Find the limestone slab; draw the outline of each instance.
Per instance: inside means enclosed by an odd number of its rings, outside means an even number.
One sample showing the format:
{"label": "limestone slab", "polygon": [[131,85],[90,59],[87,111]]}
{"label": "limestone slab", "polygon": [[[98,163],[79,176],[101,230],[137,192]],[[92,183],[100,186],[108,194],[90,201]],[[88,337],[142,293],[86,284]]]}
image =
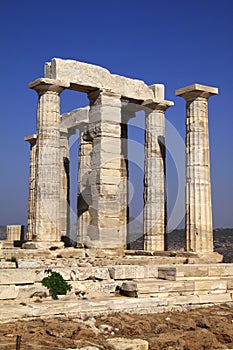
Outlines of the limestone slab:
{"label": "limestone slab", "polygon": [[117,265],[109,268],[110,277],[115,280],[133,279],[137,279],[144,278],[145,274],[144,273],[144,268],[143,266],[121,265]]}
{"label": "limestone slab", "polygon": [[107,343],[113,347],[113,349],[118,350],[148,350],[148,346],[149,346],[147,341],[140,339],[135,339],[117,338],[113,338],[111,339],[107,339]]}
{"label": "limestone slab", "polygon": [[35,272],[30,270],[24,269],[8,269],[6,270],[2,269],[0,275],[0,285],[13,284],[24,284],[29,283],[27,284],[34,283],[35,279]]}

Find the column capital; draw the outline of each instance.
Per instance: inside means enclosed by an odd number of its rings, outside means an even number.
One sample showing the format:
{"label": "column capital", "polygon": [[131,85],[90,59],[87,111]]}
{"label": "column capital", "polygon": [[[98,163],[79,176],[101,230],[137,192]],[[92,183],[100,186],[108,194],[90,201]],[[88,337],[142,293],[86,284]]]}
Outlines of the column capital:
{"label": "column capital", "polygon": [[39,78],[29,83],[29,88],[32,89],[36,90],[39,93],[44,93],[48,91],[57,92],[55,93],[60,93],[65,89],[70,87],[70,83],[54,79],[44,78]]}
{"label": "column capital", "polygon": [[37,139],[37,134],[31,134],[33,135],[25,136],[24,139],[25,142],[29,142],[31,144],[35,143]]}
{"label": "column capital", "polygon": [[163,112],[165,112],[168,108],[173,106],[174,104],[174,102],[173,101],[165,100],[145,100],[141,105],[148,109],[145,110],[146,113],[150,113],[149,109],[150,110],[155,110]]}
{"label": "column capital", "polygon": [[198,84],[193,84],[180,89],[176,90],[176,96],[178,96],[182,97],[187,101],[195,99],[199,97],[202,97],[207,99],[213,95],[219,94],[218,93],[218,88],[204,85]]}

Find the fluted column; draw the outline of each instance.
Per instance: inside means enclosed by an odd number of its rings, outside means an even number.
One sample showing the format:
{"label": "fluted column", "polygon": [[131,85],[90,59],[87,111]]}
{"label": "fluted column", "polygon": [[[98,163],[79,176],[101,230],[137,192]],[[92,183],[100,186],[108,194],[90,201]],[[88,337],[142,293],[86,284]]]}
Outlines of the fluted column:
{"label": "fluted column", "polygon": [[88,228],[89,245],[109,248],[126,247],[126,237],[125,220],[122,220],[122,215],[126,215],[123,210],[121,201],[122,195],[122,176],[121,165],[122,159],[121,136],[121,101],[119,95],[105,91],[99,90],[89,94],[90,103],[89,122],[90,120],[89,129],[93,142],[93,149],[91,155],[91,175],[89,179],[91,187],[91,203],[89,210],[91,218],[91,222]]}
{"label": "fluted column", "polygon": [[61,173],[61,179],[60,186],[61,184],[60,195],[60,229],[61,237],[64,236],[70,237],[70,180],[69,176],[70,166],[69,142],[69,133],[67,129],[61,127],[60,132],[60,151]]}
{"label": "fluted column", "polygon": [[38,135],[34,134],[24,138],[25,141],[29,142],[30,146],[30,162],[29,183],[29,187],[28,208],[28,213],[27,230],[26,239],[28,240],[32,240],[33,236],[33,230],[35,219],[35,179],[36,159],[36,144],[37,136]]}
{"label": "fluted column", "polygon": [[89,206],[91,202],[91,187],[89,181],[89,176],[91,172],[91,161],[92,143],[92,139],[87,129],[84,131],[80,131],[79,152],[78,177],[78,213],[77,236],[77,242],[82,244],[86,242],[88,238],[87,230],[91,220],[91,218],[89,210]]}
{"label": "fluted column", "polygon": [[165,248],[165,238],[167,214],[166,213],[166,161],[165,138],[165,112],[167,108],[173,105],[173,102],[167,101],[162,99],[155,102],[143,103],[148,108],[145,108],[146,120],[145,143],[144,183],[144,250],[163,251]]}
{"label": "fluted column", "polygon": [[60,176],[61,172],[60,149],[60,94],[69,85],[52,79],[41,78],[34,81],[28,86],[38,92],[37,133],[36,164],[35,216],[35,222],[33,236],[33,241],[37,242],[36,247],[46,247],[51,246],[55,241],[57,246],[60,241],[60,232],[59,228],[60,224]]}
{"label": "fluted column", "polygon": [[218,93],[218,89],[213,87],[206,86],[198,84],[195,84],[176,91],[176,95],[183,97],[186,101],[186,250],[197,252],[213,252],[213,236],[212,215],[211,192],[210,169],[209,141],[208,128],[208,98]]}

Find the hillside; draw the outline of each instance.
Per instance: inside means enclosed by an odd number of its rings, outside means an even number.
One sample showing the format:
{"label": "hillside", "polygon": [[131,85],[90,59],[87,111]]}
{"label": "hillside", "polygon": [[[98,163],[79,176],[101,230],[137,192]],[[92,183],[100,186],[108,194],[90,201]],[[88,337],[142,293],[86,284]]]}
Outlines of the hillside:
{"label": "hillside", "polygon": [[[214,250],[223,255],[223,262],[233,262],[233,228],[218,228],[214,230]],[[185,233],[184,229],[179,229],[171,232],[167,234],[167,249],[176,251],[180,250],[184,250],[185,244]],[[143,240],[142,236],[129,244],[130,249],[143,249]]]}

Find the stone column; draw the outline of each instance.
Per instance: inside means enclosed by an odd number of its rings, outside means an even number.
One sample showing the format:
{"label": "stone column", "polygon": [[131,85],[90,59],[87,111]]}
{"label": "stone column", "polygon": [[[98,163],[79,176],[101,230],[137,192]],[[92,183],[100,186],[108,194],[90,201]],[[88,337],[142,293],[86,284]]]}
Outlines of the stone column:
{"label": "stone column", "polygon": [[[151,251],[163,251],[165,248],[165,237],[167,216],[166,211],[166,160],[165,137],[165,112],[167,108],[173,105],[173,102],[163,100],[164,94],[164,88],[162,84],[160,94],[156,97],[161,99],[155,102],[149,102],[145,101],[146,126],[145,135],[145,154],[144,177],[144,249]],[[160,86],[155,85],[156,93]]]}
{"label": "stone column", "polygon": [[69,133],[67,129],[60,129],[60,151],[61,173],[61,183],[60,196],[60,229],[61,237],[67,236],[68,238],[70,235],[70,180],[69,175],[70,165],[69,142]]}
{"label": "stone column", "polygon": [[11,242],[18,241],[23,241],[24,239],[24,226],[18,225],[7,225],[6,227],[6,231],[7,241]]}
{"label": "stone column", "polygon": [[89,178],[91,171],[91,162],[92,142],[92,138],[91,138],[88,130],[80,131],[79,154],[78,159],[79,157],[78,172],[78,204],[77,202],[78,210],[77,237],[77,243],[84,244],[88,239],[88,232],[87,234],[88,227],[91,221],[91,218],[89,210],[89,206],[91,203],[91,187],[89,182]]}
{"label": "stone column", "polygon": [[212,216],[211,193],[210,168],[209,143],[208,126],[208,98],[213,95],[219,93],[217,88],[196,84],[175,91],[176,95],[183,97],[186,101],[186,250],[191,251],[204,253],[213,251],[213,237]]}
{"label": "stone column", "polygon": [[30,164],[29,183],[29,187],[28,208],[28,217],[27,226],[28,224],[26,238],[28,240],[32,240],[33,236],[33,230],[35,219],[35,179],[36,159],[36,144],[37,136],[38,135],[34,134],[24,138],[24,140],[30,143]]}
{"label": "stone column", "polygon": [[60,246],[64,245],[60,241],[61,234],[59,229],[60,225],[60,173],[61,175],[60,157],[60,93],[70,85],[57,80],[42,78],[34,81],[28,86],[37,91],[39,99],[38,102],[37,125],[36,170],[35,213],[35,222],[33,236],[34,246],[30,245],[29,247],[47,248],[53,245]]}
{"label": "stone column", "polygon": [[[93,149],[91,155],[91,176],[89,176],[89,182],[91,186],[91,203],[89,210],[91,218],[91,222],[88,228],[89,245],[107,248],[126,248],[126,235],[125,220],[121,219],[125,213],[122,207],[121,201],[122,193],[122,173],[121,164],[122,160],[121,137],[121,96],[107,91],[99,90],[89,93],[90,105],[89,119],[90,123],[89,129],[93,142]],[[124,225],[121,224],[124,220]]]}

